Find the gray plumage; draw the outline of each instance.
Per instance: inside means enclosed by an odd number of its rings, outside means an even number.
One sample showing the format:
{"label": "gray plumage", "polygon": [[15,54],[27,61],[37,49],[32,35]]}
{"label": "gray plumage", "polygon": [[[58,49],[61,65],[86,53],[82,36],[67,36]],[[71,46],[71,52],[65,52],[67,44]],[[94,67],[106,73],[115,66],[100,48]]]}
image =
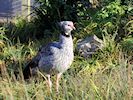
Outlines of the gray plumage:
{"label": "gray plumage", "polygon": [[60,41],[56,43],[51,43],[45,47],[41,49],[40,54],[41,52],[41,59],[39,61],[38,65],[39,69],[44,71],[45,73],[49,74],[53,71],[57,72],[58,73],[62,72],[60,73],[62,73],[69,68],[72,62],[74,57],[73,52],[73,43],[71,35],[70,37],[66,37],[62,35],[60,37]]}
{"label": "gray plumage", "polygon": [[[57,76],[59,73],[59,76],[65,71],[69,68],[72,63],[74,57],[73,48],[73,42],[71,34],[71,31],[76,28],[74,26],[73,23],[74,22],[69,21],[63,21],[59,23],[60,27],[61,27],[62,33],[61,32],[59,42],[54,42],[50,43],[45,46],[42,47],[37,54],[26,67],[23,72],[24,72],[24,78],[28,78],[30,77],[32,72],[31,71],[37,67],[40,71],[44,72],[45,74],[50,76],[53,73],[51,72],[56,72]],[[49,82],[51,82],[50,80]]]}

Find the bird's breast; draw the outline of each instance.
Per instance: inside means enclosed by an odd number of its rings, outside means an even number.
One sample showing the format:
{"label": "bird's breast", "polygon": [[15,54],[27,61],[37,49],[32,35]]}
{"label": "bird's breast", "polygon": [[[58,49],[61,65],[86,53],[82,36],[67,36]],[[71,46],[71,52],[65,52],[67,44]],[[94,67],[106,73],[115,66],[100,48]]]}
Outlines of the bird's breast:
{"label": "bird's breast", "polygon": [[58,55],[61,55],[57,57],[59,58],[56,58],[55,64],[53,68],[54,68],[59,72],[63,72],[68,69],[71,65],[73,61],[74,57],[73,50],[68,49],[70,50],[66,49],[68,48],[62,48],[64,49],[60,50],[60,54]]}
{"label": "bird's breast", "polygon": [[47,73],[51,73],[51,70],[57,72],[62,72],[62,73],[68,69],[71,65],[74,58],[73,49],[74,48],[70,45],[68,46],[64,46],[59,49],[56,49],[54,53],[53,51],[53,54],[45,57],[44,55],[39,62],[39,68],[43,70],[43,71]]}

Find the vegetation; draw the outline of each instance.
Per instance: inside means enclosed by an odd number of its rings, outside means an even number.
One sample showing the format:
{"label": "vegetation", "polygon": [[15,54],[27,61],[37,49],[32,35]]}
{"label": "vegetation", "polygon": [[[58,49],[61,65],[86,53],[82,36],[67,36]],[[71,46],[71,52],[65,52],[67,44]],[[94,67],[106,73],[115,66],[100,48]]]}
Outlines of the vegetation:
{"label": "vegetation", "polygon": [[[41,5],[39,6],[34,6],[33,9],[34,16],[31,22],[29,22],[23,18],[18,18],[14,20],[14,23],[10,24],[4,23],[0,28],[0,99],[15,100],[15,99],[30,100],[56,100],[96,100],[133,100],[133,71],[132,73],[133,64],[133,4],[132,0],[99,0],[101,1],[93,0],[78,0],[73,2],[70,0],[63,1],[59,0],[37,0],[35,1]],[[82,58],[75,50],[75,59],[70,69],[66,72],[64,74],[60,83],[60,93],[56,94],[54,87],[52,94],[48,91],[44,75],[39,72],[38,79],[34,78],[26,82],[23,78],[22,71],[24,67],[33,56],[37,53],[38,49],[41,45],[57,39],[58,35],[57,27],[55,23],[61,20],[71,20],[75,22],[77,29],[74,33],[74,43],[76,48],[76,43],[78,39],[84,38],[93,34],[95,34],[104,41],[104,48],[98,51],[90,58]],[[61,9],[63,6],[63,12]],[[52,78],[55,80],[55,77]]]}

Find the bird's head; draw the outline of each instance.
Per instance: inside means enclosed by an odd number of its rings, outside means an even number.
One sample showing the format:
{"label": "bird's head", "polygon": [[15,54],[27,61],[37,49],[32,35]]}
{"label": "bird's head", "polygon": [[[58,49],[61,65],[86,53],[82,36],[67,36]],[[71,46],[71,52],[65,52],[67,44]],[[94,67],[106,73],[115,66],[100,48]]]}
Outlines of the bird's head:
{"label": "bird's head", "polygon": [[72,21],[62,21],[60,22],[59,23],[59,24],[61,28],[61,30],[64,34],[69,36],[70,34],[71,36],[71,31],[74,30],[75,30],[75,29],[74,25]]}

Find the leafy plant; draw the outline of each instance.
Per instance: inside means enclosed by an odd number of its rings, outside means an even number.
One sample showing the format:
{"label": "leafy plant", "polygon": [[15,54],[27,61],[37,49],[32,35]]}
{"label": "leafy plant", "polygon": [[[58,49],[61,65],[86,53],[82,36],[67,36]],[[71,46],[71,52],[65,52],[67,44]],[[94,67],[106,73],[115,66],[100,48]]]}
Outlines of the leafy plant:
{"label": "leafy plant", "polygon": [[[131,29],[130,34],[132,30],[131,26],[132,28],[132,23],[129,18],[131,18],[132,7],[132,3],[131,2],[127,2],[123,6],[122,1],[117,0],[115,1],[111,1],[111,0],[107,2],[105,1],[101,1],[101,9],[97,8],[94,12],[93,10],[93,14],[92,13],[92,12],[88,10],[84,13],[86,14],[92,14],[92,15],[90,15],[90,21],[86,20],[81,20],[80,23],[81,23],[80,26],[81,27],[84,29],[80,31],[81,35],[82,33],[84,37],[85,36],[92,34],[96,34],[98,37],[102,38],[102,33],[103,33],[102,31],[106,28],[107,33],[110,34],[115,34],[117,30],[117,32],[115,40],[120,41],[125,37],[128,36],[129,31],[126,31],[130,29],[130,31]],[[95,25],[95,27],[90,27],[94,25]],[[103,4],[105,5],[102,5]]]}
{"label": "leafy plant", "polygon": [[133,37],[129,37],[122,40],[124,41],[121,41],[121,44],[124,50],[128,52],[133,53]]}
{"label": "leafy plant", "polygon": [[5,41],[9,41],[9,40],[6,36],[5,34],[6,30],[4,27],[0,27],[0,48],[1,48],[5,45]]}
{"label": "leafy plant", "polygon": [[[128,72],[128,68],[132,68],[132,65],[127,61],[132,60],[133,43],[132,34],[133,27],[132,16],[132,0],[124,0],[124,5],[121,0],[100,0],[98,5],[95,7],[95,0],[89,0],[93,4],[95,8],[88,8],[88,0],[82,0],[76,2],[77,6],[76,11],[78,18],[77,25],[77,29],[75,43],[77,39],[87,37],[91,34],[97,34],[103,41],[105,47],[101,50],[97,51],[95,55],[93,55],[91,59],[89,58],[85,59],[75,54],[75,58],[73,64],[70,68],[62,77],[60,88],[60,92],[57,96],[53,88],[53,92],[50,94],[47,88],[47,84],[45,80],[40,77],[37,78],[37,80],[28,80],[31,82],[25,82],[23,79],[22,70],[26,63],[35,55],[39,48],[40,44],[44,44],[51,40],[55,39],[57,31],[55,28],[55,22],[62,19],[71,19],[72,7],[71,2],[76,0],[68,0],[64,1],[60,0],[37,0],[40,6],[35,7],[36,19],[29,22],[23,18],[19,18],[15,20],[14,24],[6,25],[0,28],[0,99],[32,99],[37,100],[38,98],[44,100],[57,100],[55,99],[64,100],[91,100],[95,99],[99,100],[112,100],[117,99],[121,100],[131,98],[131,93],[132,85],[130,85],[133,74],[132,72]],[[32,37],[33,34],[35,39],[38,34],[39,37],[43,37],[44,34],[46,38],[33,41],[28,39]],[[64,5],[65,13],[63,16],[57,11],[61,10],[58,8]],[[4,66],[7,70],[4,75],[5,76],[1,75],[1,70]],[[18,37],[24,41],[29,40],[29,42],[23,43],[16,37]],[[53,31],[55,32],[54,37],[50,35]],[[121,38],[119,42],[117,38]],[[55,77],[52,78],[55,80]]]}
{"label": "leafy plant", "polygon": [[35,39],[35,35],[38,34],[36,32],[36,28],[34,24],[32,22],[28,22],[27,19],[21,18],[16,18],[15,20],[14,18],[14,23],[12,23],[8,25],[7,26],[8,31],[6,33],[9,37],[11,40],[16,40],[16,42],[18,38],[19,38],[21,42],[25,42],[29,40],[31,37],[31,39]]}
{"label": "leafy plant", "polygon": [[125,26],[125,30],[127,33],[127,35],[132,35],[133,37],[133,20],[130,20]]}

